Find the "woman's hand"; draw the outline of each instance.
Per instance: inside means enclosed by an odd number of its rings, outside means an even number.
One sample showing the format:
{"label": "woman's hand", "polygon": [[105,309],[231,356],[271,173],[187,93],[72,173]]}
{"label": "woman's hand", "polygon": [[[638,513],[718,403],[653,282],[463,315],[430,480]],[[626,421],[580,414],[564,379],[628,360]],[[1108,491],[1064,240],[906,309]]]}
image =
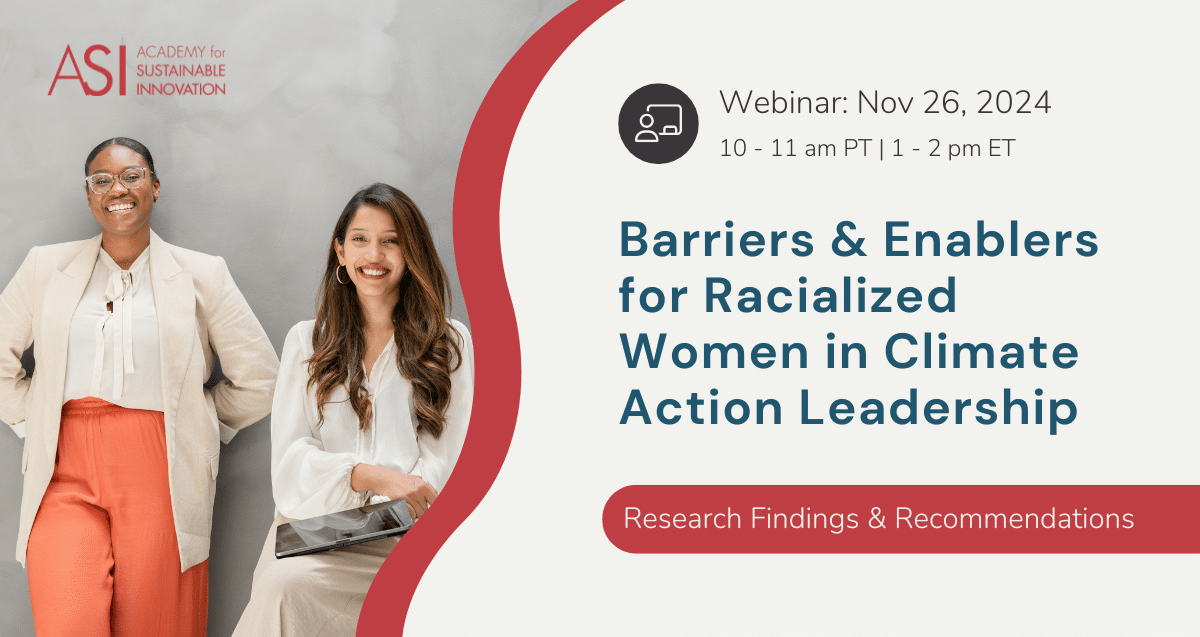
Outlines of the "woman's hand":
{"label": "woman's hand", "polygon": [[379,466],[362,463],[355,466],[351,475],[351,488],[357,492],[372,491],[391,500],[404,499],[409,509],[410,515],[414,520],[421,516],[435,500],[438,494],[436,490],[419,476],[402,473]]}

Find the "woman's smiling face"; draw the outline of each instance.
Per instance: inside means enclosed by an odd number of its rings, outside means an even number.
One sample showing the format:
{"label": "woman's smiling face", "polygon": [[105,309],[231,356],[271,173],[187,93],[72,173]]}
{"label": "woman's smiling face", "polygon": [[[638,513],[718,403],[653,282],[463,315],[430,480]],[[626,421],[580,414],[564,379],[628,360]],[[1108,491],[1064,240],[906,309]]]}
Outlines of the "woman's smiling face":
{"label": "woman's smiling face", "polygon": [[339,263],[344,266],[360,297],[394,297],[394,303],[399,301],[399,284],[405,272],[405,260],[400,248],[398,231],[391,214],[385,210],[370,204],[362,204],[355,213],[346,232],[344,243],[336,246]]}
{"label": "woman's smiling face", "polygon": [[[122,145],[112,145],[99,152],[89,166],[88,176],[94,176],[102,172],[113,177],[112,186],[108,192],[99,195],[87,188],[88,204],[94,216],[103,229],[106,236],[132,236],[146,231],[155,200],[159,193],[159,181],[150,171],[145,158],[135,151]],[[139,187],[128,189],[118,177],[129,168],[144,168],[144,177]]]}

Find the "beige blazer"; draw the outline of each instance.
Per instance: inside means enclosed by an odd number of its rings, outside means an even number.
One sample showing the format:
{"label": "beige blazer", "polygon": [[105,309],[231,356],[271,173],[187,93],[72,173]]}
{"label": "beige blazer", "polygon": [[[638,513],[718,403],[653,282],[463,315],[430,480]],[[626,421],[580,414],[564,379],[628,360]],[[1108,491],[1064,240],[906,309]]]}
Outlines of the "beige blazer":
{"label": "beige blazer", "polygon": [[[233,281],[223,259],[169,245],[152,232],[150,243],[151,281],[158,321],[169,482],[182,571],[208,558],[213,505],[221,441],[228,442],[236,431],[268,415],[279,362],[269,339]],[[33,248],[0,296],[0,418],[25,435],[22,469],[24,482],[16,557],[24,566],[30,530],[54,470],[64,390],[68,337],[73,314],[89,281],[100,249],[101,236],[87,240]],[[36,364],[32,378],[26,378],[20,356],[33,343]],[[203,387],[213,371],[214,355],[219,357],[225,379],[208,390]]]}

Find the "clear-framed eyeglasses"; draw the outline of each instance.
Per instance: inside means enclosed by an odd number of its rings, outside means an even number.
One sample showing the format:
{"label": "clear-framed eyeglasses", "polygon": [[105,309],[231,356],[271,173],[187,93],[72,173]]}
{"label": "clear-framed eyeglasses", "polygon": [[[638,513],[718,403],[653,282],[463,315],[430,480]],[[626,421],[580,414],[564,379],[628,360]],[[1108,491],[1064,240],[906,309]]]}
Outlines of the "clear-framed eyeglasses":
{"label": "clear-framed eyeglasses", "polygon": [[147,181],[150,173],[146,167],[129,167],[116,176],[106,173],[97,173],[84,178],[91,192],[98,195],[104,194],[110,191],[115,183],[119,180],[122,186],[127,190],[133,190],[139,188]]}

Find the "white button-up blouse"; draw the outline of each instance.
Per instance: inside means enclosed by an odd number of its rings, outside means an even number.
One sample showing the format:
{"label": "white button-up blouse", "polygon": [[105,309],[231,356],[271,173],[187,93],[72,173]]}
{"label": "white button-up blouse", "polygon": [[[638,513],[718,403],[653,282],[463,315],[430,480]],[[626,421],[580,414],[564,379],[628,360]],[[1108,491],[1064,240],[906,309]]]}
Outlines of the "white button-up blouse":
{"label": "white button-up blouse", "polygon": [[324,409],[324,420],[319,428],[315,390],[308,391],[308,360],[312,355],[313,320],[299,323],[290,330],[284,346],[272,413],[272,472],[274,497],[279,513],[290,518],[307,518],[363,506],[375,494],[354,492],[349,484],[354,466],[361,463],[379,465],[405,474],[418,475],[439,491],[443,488],[461,450],[472,406],[473,384],[473,352],[469,333],[460,322],[450,321],[460,336],[461,365],[451,373],[451,397],[442,434],[436,439],[426,433],[417,434],[411,383],[397,370],[394,345],[391,341],[372,367],[366,385],[372,405],[372,422],[368,430],[362,432],[344,386],[333,391]]}
{"label": "white button-up blouse", "polygon": [[[147,247],[127,270],[122,270],[104,250],[100,250],[89,281],[72,318],[67,350],[64,401],[92,396],[131,409],[163,411],[158,324],[150,275],[150,251]],[[111,301],[113,310],[106,309]]]}

